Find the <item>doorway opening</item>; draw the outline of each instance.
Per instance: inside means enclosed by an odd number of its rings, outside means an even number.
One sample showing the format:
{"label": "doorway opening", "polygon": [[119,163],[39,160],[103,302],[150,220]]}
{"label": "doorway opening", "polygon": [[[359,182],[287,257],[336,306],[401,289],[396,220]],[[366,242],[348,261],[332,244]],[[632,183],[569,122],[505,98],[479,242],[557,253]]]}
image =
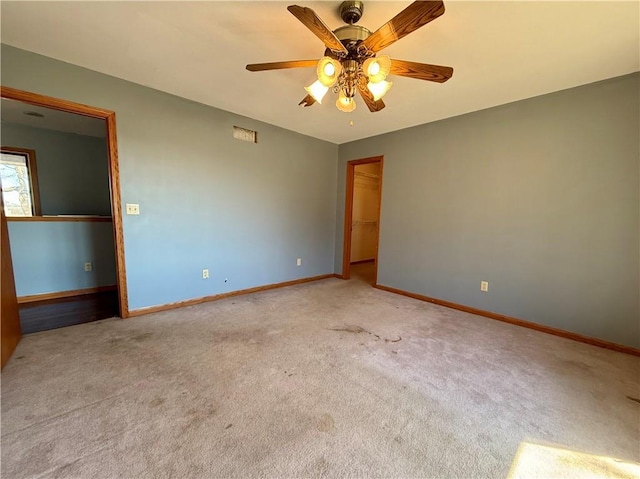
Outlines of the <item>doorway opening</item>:
{"label": "doorway opening", "polygon": [[372,285],[377,284],[379,230],[383,167],[383,156],[347,161],[345,212],[342,278],[347,279],[353,277]]}
{"label": "doorway opening", "polygon": [[[13,274],[23,333],[64,326],[114,316],[129,317],[128,309],[118,163],[114,112],[2,86],[3,118],[3,158],[9,166],[8,175],[14,174],[13,164],[18,165],[16,147],[20,147],[29,152],[24,164],[34,166],[17,171],[17,176],[37,175],[34,190],[34,207],[29,211],[17,203],[7,216],[8,236],[13,247]],[[17,188],[3,184],[3,195],[8,199],[11,195],[5,190]],[[52,243],[54,239],[62,240],[57,248]],[[22,242],[23,237],[31,240]]]}

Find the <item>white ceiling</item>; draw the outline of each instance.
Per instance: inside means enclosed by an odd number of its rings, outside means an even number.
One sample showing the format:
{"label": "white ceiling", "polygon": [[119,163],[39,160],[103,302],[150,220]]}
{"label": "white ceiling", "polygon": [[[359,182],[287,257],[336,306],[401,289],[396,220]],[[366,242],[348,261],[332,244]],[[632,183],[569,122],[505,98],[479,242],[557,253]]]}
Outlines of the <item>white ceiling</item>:
{"label": "white ceiling", "polygon": [[[1,118],[1,122],[24,125],[39,128],[102,138],[106,138],[106,124],[105,120],[83,116],[58,110],[35,106],[18,101],[2,98],[0,110]],[[28,115],[25,113],[38,113],[44,116],[40,117]]]}
{"label": "white ceiling", "polygon": [[[296,105],[307,94],[302,88],[314,80],[313,69],[294,69],[252,73],[244,70],[247,63],[320,58],[325,46],[285,9],[291,2],[1,2],[2,19],[1,42],[48,56],[338,144],[584,84],[640,70],[640,2],[581,2],[445,1],[447,13],[383,51],[395,58],[455,67],[453,79],[441,84],[393,76],[394,86],[385,98],[386,109],[371,114],[361,100],[352,115],[337,110],[330,92],[323,104],[305,108]],[[365,1],[365,12],[359,24],[375,30],[411,3]],[[312,2],[294,0],[313,9],[333,29],[342,25],[337,11],[340,1]]]}

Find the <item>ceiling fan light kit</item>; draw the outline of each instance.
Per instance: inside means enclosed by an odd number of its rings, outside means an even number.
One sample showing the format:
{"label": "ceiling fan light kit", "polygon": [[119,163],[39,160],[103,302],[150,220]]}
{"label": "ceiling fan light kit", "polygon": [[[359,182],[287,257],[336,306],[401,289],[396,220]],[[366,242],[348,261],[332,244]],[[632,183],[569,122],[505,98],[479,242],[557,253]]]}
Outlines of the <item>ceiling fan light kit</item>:
{"label": "ceiling fan light kit", "polygon": [[318,63],[317,69],[316,71],[318,79],[325,87],[332,87],[336,83],[342,72],[342,66],[340,62],[330,57],[324,56]]}
{"label": "ceiling fan light kit", "polygon": [[339,110],[347,113],[351,112],[356,109],[356,104],[354,98],[345,96],[344,92],[340,91],[338,99],[336,101],[336,106]]}
{"label": "ceiling fan light kit", "polygon": [[299,104],[306,107],[321,102],[330,89],[339,96],[335,104],[339,111],[350,112],[356,108],[355,95],[359,93],[370,111],[374,112],[382,110],[385,106],[382,99],[394,84],[386,79],[389,74],[442,83],[448,80],[453,74],[453,68],[392,59],[387,55],[377,55],[379,51],[445,13],[443,1],[418,1],[414,2],[373,33],[364,27],[354,24],[361,18],[364,8],[362,1],[343,1],[340,7],[341,18],[348,24],[332,31],[324,23],[311,9],[295,5],[288,6],[288,10],[326,45],[324,56],[319,61],[307,60],[246,65],[248,71],[260,71],[278,69],[315,66],[317,80],[305,88],[308,94]]}
{"label": "ceiling fan light kit", "polygon": [[304,88],[307,92],[317,103],[321,104],[323,98],[330,88],[322,84],[319,79],[312,84]]}
{"label": "ceiling fan light kit", "polygon": [[365,60],[362,65],[362,69],[372,83],[377,83],[385,80],[390,71],[391,65],[391,58],[387,55],[381,55],[378,57],[372,57]]}
{"label": "ceiling fan light kit", "polygon": [[371,92],[375,101],[380,100],[390,89],[394,82],[389,82],[382,80],[384,81],[376,82],[370,81],[367,85],[368,90]]}

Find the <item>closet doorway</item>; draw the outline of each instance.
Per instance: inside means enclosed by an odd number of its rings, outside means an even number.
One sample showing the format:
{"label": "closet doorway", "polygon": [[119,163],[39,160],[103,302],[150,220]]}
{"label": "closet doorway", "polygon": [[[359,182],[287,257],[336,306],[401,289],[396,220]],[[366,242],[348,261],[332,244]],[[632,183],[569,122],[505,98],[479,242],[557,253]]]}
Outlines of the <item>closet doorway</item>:
{"label": "closet doorway", "polygon": [[342,278],[349,279],[353,276],[374,286],[377,281],[379,229],[383,165],[383,156],[347,161],[345,215]]}

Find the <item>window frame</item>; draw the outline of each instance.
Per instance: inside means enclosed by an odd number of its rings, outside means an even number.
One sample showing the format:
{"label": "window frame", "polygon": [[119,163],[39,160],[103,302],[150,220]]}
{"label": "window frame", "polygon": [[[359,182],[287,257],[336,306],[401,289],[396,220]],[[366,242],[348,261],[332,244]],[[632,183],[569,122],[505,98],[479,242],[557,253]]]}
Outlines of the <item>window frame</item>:
{"label": "window frame", "polygon": [[[16,154],[21,155],[26,157],[27,169],[29,176],[32,206],[32,217],[37,217],[42,216],[39,192],[38,177],[37,171],[36,154],[35,150],[23,148],[0,146],[0,153]],[[21,217],[19,216],[7,216],[7,219]]]}

